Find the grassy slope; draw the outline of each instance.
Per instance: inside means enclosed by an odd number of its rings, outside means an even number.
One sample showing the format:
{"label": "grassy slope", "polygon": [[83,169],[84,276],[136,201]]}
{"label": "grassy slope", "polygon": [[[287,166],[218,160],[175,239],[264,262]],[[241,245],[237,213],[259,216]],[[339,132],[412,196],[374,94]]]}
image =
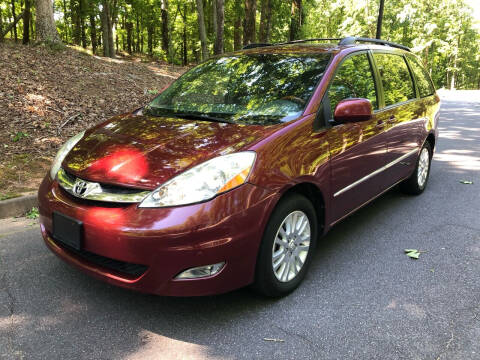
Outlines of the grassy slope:
{"label": "grassy slope", "polygon": [[184,69],[151,62],[146,63],[138,59],[126,59],[116,60],[94,57],[73,48],[57,51],[40,46],[34,47],[18,45],[8,42],[0,45],[0,200],[15,193],[36,189],[47,170],[59,146],[69,137],[82,130],[117,114],[134,109],[146,103],[160,90],[181,74]]}

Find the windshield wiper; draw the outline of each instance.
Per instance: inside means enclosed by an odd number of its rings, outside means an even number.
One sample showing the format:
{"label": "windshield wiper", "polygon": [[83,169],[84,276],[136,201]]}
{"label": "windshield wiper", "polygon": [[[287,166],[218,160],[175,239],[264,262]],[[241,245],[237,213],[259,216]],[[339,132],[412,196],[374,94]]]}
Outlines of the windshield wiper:
{"label": "windshield wiper", "polygon": [[211,116],[206,114],[185,113],[171,113],[173,114],[169,114],[169,115],[180,118],[198,120],[216,122],[234,124],[234,122],[228,120],[223,118]]}

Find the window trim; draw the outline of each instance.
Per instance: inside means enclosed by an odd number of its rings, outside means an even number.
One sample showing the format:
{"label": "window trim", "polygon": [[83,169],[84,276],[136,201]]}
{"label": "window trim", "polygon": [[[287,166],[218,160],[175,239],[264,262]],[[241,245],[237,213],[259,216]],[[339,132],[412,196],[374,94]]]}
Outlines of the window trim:
{"label": "window trim", "polygon": [[[328,93],[333,82],[339,70],[345,61],[352,57],[357,55],[366,54],[369,62],[370,68],[372,74],[375,90],[377,100],[377,105],[378,109],[374,109],[373,112],[374,114],[381,110],[380,103],[380,99],[381,97],[377,81],[376,74],[376,69],[372,60],[370,56],[370,50],[360,50],[348,54],[342,58],[336,67],[331,77],[323,95],[316,116],[315,123],[317,123],[323,119],[323,124],[314,125],[314,129],[320,129],[323,127],[330,128],[336,125],[331,123],[333,112],[331,108]],[[331,119],[327,119],[327,113],[330,118]]]}
{"label": "window trim", "polygon": [[425,72],[426,78],[429,83],[432,90],[433,91],[429,94],[424,96],[421,96],[420,91],[417,84],[418,92],[418,99],[422,99],[435,95],[436,91],[436,89],[430,75],[429,74],[426,68],[421,64],[420,59],[419,59],[413,54],[405,54],[405,57],[408,65],[411,70],[412,75],[415,79],[415,81],[417,80],[413,71],[413,68],[410,62],[415,60],[409,60],[412,59],[418,60],[417,61],[421,71]]}
{"label": "window trim", "polygon": [[[382,99],[382,103],[380,106],[379,111],[387,110],[415,101],[419,99],[416,92],[416,84],[413,78],[411,73],[410,68],[405,58],[405,54],[401,52],[396,51],[380,50],[370,50],[372,54],[372,59],[374,62],[376,70],[376,76],[378,76],[379,85],[381,86]],[[415,98],[404,100],[406,101],[399,102],[386,106],[385,103],[384,91],[382,79],[379,71],[377,63],[374,57],[374,53],[377,53],[397,56],[401,57],[406,64],[407,68],[409,72],[411,81],[412,81],[413,89],[415,94]]]}
{"label": "window trim", "polygon": [[405,61],[407,65],[407,67],[410,73],[410,76],[414,85],[415,95],[416,93],[416,98],[418,101],[421,97],[420,96],[420,89],[419,91],[417,80],[414,73],[412,68],[405,54],[403,56]]}

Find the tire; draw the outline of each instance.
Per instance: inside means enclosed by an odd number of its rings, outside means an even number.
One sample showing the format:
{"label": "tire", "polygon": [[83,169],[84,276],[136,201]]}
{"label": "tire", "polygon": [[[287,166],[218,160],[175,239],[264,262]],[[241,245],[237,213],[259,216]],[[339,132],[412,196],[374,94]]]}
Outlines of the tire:
{"label": "tire", "polygon": [[[291,194],[280,200],[273,212],[267,224],[259,250],[256,267],[255,280],[253,286],[254,290],[266,296],[273,297],[283,296],[294,290],[301,282],[305,276],[316,246],[318,224],[315,210],[311,202],[301,194]],[[297,231],[291,231],[293,223],[297,224]],[[304,225],[307,220],[308,224]]]}
{"label": "tire", "polygon": [[[418,195],[422,193],[425,189],[427,185],[429,175],[432,156],[432,150],[430,145],[427,140],[422,148],[418,157],[415,169],[411,176],[400,184],[400,190],[407,194],[414,195]],[[425,157],[428,156],[428,159]]]}

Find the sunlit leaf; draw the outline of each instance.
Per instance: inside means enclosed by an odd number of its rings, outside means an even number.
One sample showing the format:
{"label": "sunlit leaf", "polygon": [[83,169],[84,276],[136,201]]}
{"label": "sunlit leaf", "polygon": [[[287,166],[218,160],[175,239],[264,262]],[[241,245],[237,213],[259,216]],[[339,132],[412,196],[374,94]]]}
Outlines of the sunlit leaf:
{"label": "sunlit leaf", "polygon": [[405,249],[405,252],[407,256],[414,259],[418,259],[421,252],[416,249]]}

